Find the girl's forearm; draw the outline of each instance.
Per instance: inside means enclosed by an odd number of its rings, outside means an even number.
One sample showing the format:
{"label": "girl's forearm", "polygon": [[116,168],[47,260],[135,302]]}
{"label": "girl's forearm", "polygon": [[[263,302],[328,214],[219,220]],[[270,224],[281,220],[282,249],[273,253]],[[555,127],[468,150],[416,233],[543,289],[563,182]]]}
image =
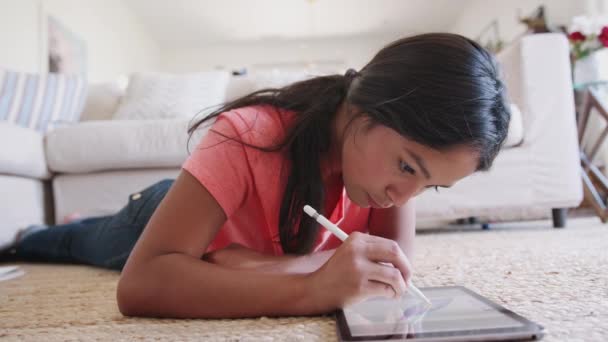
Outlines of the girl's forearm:
{"label": "girl's forearm", "polygon": [[312,273],[321,267],[334,254],[335,250],[328,250],[300,256],[289,256],[277,257],[280,258],[276,262],[263,265],[257,268],[260,271],[274,273],[290,273],[301,274]]}
{"label": "girl's forearm", "polygon": [[315,296],[311,291],[310,276],[305,274],[294,274],[286,272],[267,273],[254,270],[239,270],[216,265],[182,254],[168,254],[153,258],[122,276],[119,282],[117,295],[119,307],[123,314],[131,316],[173,317],[180,318],[223,318],[292,315],[311,315],[329,312],[335,308],[326,307],[315,300]]}
{"label": "girl's forearm", "polygon": [[239,245],[231,245],[229,247],[206,254],[203,259],[212,263],[223,266],[239,269],[249,269],[267,272],[292,273],[310,273],[315,271],[319,268],[334,254],[335,250],[330,250],[303,255],[287,255],[277,256],[261,253]]}

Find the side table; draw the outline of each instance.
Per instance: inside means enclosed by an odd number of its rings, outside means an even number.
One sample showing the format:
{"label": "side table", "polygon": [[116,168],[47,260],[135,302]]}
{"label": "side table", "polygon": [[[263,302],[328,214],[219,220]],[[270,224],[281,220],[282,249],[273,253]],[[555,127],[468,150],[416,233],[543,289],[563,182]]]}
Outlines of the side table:
{"label": "side table", "polygon": [[[608,90],[608,84],[595,84],[581,89],[575,90],[577,97],[582,99],[582,105],[577,120],[578,136],[580,149],[581,169],[585,199],[591,204],[595,212],[603,223],[608,222],[608,203],[606,199],[608,192],[608,179],[593,162],[600,148],[604,143],[608,134],[608,104],[601,94],[602,87]],[[590,115],[594,108],[607,125],[594,141],[589,141],[591,149],[587,155],[583,148],[583,139],[585,131],[587,127]]]}

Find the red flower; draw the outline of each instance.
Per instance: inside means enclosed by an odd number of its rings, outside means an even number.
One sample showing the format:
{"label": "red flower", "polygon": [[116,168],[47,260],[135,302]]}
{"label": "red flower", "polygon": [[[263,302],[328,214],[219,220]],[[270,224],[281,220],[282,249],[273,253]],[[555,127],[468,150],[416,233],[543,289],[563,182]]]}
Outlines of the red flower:
{"label": "red flower", "polygon": [[604,47],[608,47],[608,26],[604,26],[601,31],[600,36],[599,34],[598,38]]}
{"label": "red flower", "polygon": [[[586,38],[586,36],[579,31],[575,31],[577,32],[572,32],[568,37],[570,40],[575,42],[580,41],[584,41]],[[602,29],[602,33],[604,32]],[[608,32],[607,33],[608,35]]]}

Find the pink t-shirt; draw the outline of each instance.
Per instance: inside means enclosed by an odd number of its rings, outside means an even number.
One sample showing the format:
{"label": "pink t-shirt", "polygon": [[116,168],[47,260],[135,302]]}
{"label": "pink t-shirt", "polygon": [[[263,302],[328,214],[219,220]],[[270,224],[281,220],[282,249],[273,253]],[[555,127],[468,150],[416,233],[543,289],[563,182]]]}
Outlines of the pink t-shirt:
{"label": "pink t-shirt", "polygon": [[[208,248],[207,252],[223,248],[232,243],[237,243],[263,253],[278,255],[283,255],[278,232],[280,209],[289,174],[291,163],[284,152],[266,152],[242,145],[239,140],[255,146],[270,146],[282,141],[287,133],[295,114],[266,105],[260,105],[241,108],[222,113],[202,140],[183,165],[184,169],[194,176],[211,194],[223,209],[228,218]],[[356,231],[367,232],[370,209],[360,207],[349,200],[343,187],[337,204],[327,219],[340,226],[347,234]],[[313,251],[318,251],[337,248],[342,242],[321,226]],[[225,136],[236,138],[236,142],[214,132],[222,132]]]}

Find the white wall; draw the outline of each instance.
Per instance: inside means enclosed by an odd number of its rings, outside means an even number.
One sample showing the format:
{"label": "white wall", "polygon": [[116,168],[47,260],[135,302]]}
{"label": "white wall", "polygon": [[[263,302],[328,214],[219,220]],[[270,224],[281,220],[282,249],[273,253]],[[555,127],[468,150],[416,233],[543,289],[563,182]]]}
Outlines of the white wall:
{"label": "white wall", "polygon": [[586,10],[585,12],[590,15],[606,15],[608,11],[608,0],[584,0],[584,2]]}
{"label": "white wall", "polygon": [[[169,49],[161,54],[161,69],[170,72],[183,72],[212,69],[222,66],[229,69],[244,67],[251,67],[255,64],[272,64],[304,63],[318,61],[343,61],[345,67],[360,68],[385,44],[400,36],[379,36],[373,37],[332,38],[303,41],[266,41],[223,44],[203,45],[185,49]],[[518,9],[522,16],[528,15],[540,5],[544,3],[549,24],[560,25],[569,24],[572,16],[584,14],[589,7],[598,6],[595,2],[608,2],[607,0],[470,0],[463,8],[458,20],[449,31],[474,38],[494,19],[498,20],[501,38],[507,44],[525,31],[525,25],[518,22]],[[400,35],[409,34],[405,32]]]}
{"label": "white wall", "polygon": [[511,0],[507,1],[501,0],[472,0],[463,10],[462,14],[450,31],[456,33],[475,39],[485,27],[495,19],[498,21],[500,36],[505,43],[509,43],[527,30],[524,24],[519,23],[518,15],[527,16],[531,14],[538,6],[545,5],[545,13],[549,25],[564,25],[568,26],[572,17],[578,15],[584,14],[590,0]]}
{"label": "white wall", "polygon": [[37,1],[27,0],[0,0],[0,67],[7,67],[19,70],[33,72],[39,71],[40,51],[39,52],[40,34],[40,24],[38,6]]}
{"label": "white wall", "polygon": [[87,42],[87,55],[88,79],[93,82],[112,80],[121,75],[136,71],[156,70],[159,65],[160,49],[147,33],[136,17],[121,0],[0,0],[0,67],[31,72],[42,72],[47,70],[46,55],[46,15],[51,15]]}
{"label": "white wall", "polygon": [[266,68],[274,64],[288,69],[299,64],[315,63],[317,69],[324,69],[361,68],[371,59],[376,52],[386,44],[399,37],[386,35],[381,36],[299,40],[277,41],[265,41],[204,45],[187,49],[170,49],[163,52],[161,59],[161,69],[168,72],[183,72],[222,68],[229,70],[241,68],[257,69]]}

